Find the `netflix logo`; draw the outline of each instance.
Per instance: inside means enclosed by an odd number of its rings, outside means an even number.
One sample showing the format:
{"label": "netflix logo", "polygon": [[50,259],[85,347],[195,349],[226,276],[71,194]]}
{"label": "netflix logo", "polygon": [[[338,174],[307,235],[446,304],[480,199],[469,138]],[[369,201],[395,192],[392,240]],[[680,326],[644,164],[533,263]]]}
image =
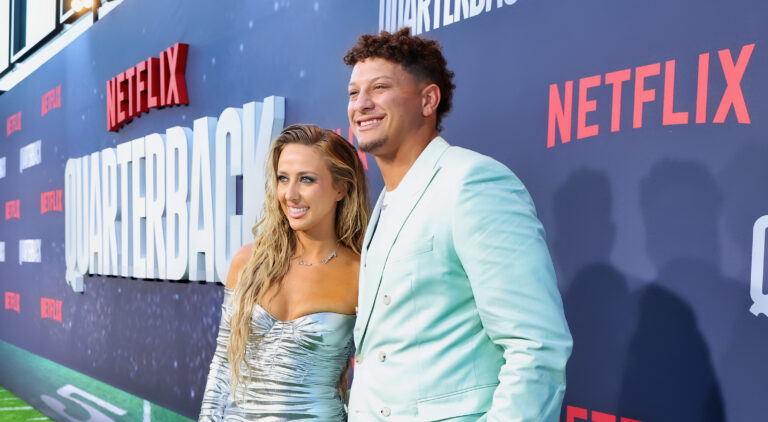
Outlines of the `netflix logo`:
{"label": "netflix logo", "polygon": [[21,130],[21,111],[20,111],[10,116],[7,120],[7,136],[16,131]]}
{"label": "netflix logo", "polygon": [[41,298],[41,319],[52,319],[57,321],[61,323],[62,319],[61,313],[62,301],[48,298]]}
{"label": "netflix logo", "polygon": [[13,200],[6,202],[5,209],[5,219],[8,220],[14,218],[20,219],[20,200]]}
{"label": "netflix logo", "polygon": [[5,310],[13,310],[20,314],[20,295],[16,293],[10,292],[5,292]]}
{"label": "netflix logo", "polygon": [[61,107],[61,85],[60,85],[53,89],[42,96],[41,116],[43,116],[52,109]]}
{"label": "netflix logo", "polygon": [[62,189],[46,192],[41,193],[41,214],[51,211],[63,211],[62,206]]}
{"label": "netflix logo", "polygon": [[[602,422],[642,422],[640,421],[623,417],[617,418],[617,416],[596,411],[589,411],[586,409],[573,406],[567,406],[566,411],[566,422],[579,422],[583,421]],[[590,414],[588,418],[588,413]]]}
{"label": "netflix logo", "polygon": [[[698,69],[684,69],[680,73],[675,59],[650,64],[582,78],[578,80],[578,98],[576,102],[576,140],[599,135],[601,129],[598,124],[588,124],[589,113],[610,112],[610,132],[621,131],[622,85],[634,85],[630,91],[633,95],[632,128],[641,128],[644,123],[643,117],[645,104],[657,101],[656,88],[646,88],[647,81],[663,77],[663,89],[660,94],[662,106],[662,126],[710,123],[724,123],[731,110],[739,124],[751,124],[741,82],[756,44],[747,44],[737,53],[727,49],[719,50],[714,61],[708,52],[698,56]],[[559,132],[561,144],[571,142],[574,105],[574,81],[566,81],[562,89],[556,84],[550,84],[547,135],[547,149],[556,146],[556,136]],[[711,63],[718,61],[727,85],[720,97],[719,104],[713,115],[707,110],[707,100],[710,93],[709,79]],[[688,104],[675,104],[676,75],[680,80],[681,73],[685,83],[695,78],[696,94],[695,101]],[[589,91],[610,88],[611,104],[598,104],[597,99],[590,99]]]}
{"label": "netflix logo", "polygon": [[187,105],[188,101],[185,74],[188,44],[178,43],[159,53],[159,58],[150,57],[107,81],[107,127],[109,131],[117,131],[125,124],[144,113],[148,113],[149,109],[182,104]]}

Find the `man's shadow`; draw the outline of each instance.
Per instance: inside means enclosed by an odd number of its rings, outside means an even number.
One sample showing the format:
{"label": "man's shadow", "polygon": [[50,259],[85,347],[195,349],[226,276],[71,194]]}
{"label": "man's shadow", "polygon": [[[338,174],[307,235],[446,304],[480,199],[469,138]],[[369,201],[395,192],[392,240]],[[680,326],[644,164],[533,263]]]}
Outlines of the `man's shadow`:
{"label": "man's shadow", "polygon": [[630,333],[634,325],[634,311],[629,294],[625,275],[611,263],[609,257],[614,245],[616,230],[613,215],[613,203],[608,176],[602,172],[584,169],[570,173],[565,183],[557,190],[553,201],[555,220],[554,253],[562,289],[566,317],[573,337],[574,347],[567,368],[567,384],[565,404],[611,413],[619,413],[618,402]]}

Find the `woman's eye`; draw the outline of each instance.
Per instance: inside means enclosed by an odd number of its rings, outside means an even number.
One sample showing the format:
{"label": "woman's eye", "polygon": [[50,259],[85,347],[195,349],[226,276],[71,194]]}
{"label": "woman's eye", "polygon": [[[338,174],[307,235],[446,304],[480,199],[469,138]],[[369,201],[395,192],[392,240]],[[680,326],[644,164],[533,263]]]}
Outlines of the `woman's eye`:
{"label": "woman's eye", "polygon": [[304,176],[300,179],[302,183],[312,183],[316,180],[313,178],[308,176]]}
{"label": "woman's eye", "polygon": [[282,183],[286,183],[288,182],[288,178],[285,176],[279,176],[278,175],[277,180]]}

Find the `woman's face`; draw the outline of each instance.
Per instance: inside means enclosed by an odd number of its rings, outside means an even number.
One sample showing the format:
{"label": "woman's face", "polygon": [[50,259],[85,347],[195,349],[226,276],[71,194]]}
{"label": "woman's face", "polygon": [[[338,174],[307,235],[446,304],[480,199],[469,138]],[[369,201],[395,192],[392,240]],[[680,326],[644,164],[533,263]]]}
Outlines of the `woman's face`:
{"label": "woman's face", "polygon": [[338,201],[344,197],[343,193],[334,186],[332,175],[320,150],[309,146],[298,144],[288,144],[283,149],[279,157],[277,167],[277,195],[283,212],[286,216],[292,229],[296,231],[313,232],[318,235],[324,235],[326,231],[334,233],[335,214]]}

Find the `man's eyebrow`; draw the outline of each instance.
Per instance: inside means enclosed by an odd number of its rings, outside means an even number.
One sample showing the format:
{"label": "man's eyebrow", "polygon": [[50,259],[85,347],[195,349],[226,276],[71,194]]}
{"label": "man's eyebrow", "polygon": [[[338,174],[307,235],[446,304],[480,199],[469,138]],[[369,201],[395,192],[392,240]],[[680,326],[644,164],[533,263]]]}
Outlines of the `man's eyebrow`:
{"label": "man's eyebrow", "polygon": [[[379,75],[368,80],[367,82],[374,82],[380,79],[385,79],[392,80],[393,78],[389,76],[385,75]],[[349,86],[355,85],[357,83],[350,81]]]}

